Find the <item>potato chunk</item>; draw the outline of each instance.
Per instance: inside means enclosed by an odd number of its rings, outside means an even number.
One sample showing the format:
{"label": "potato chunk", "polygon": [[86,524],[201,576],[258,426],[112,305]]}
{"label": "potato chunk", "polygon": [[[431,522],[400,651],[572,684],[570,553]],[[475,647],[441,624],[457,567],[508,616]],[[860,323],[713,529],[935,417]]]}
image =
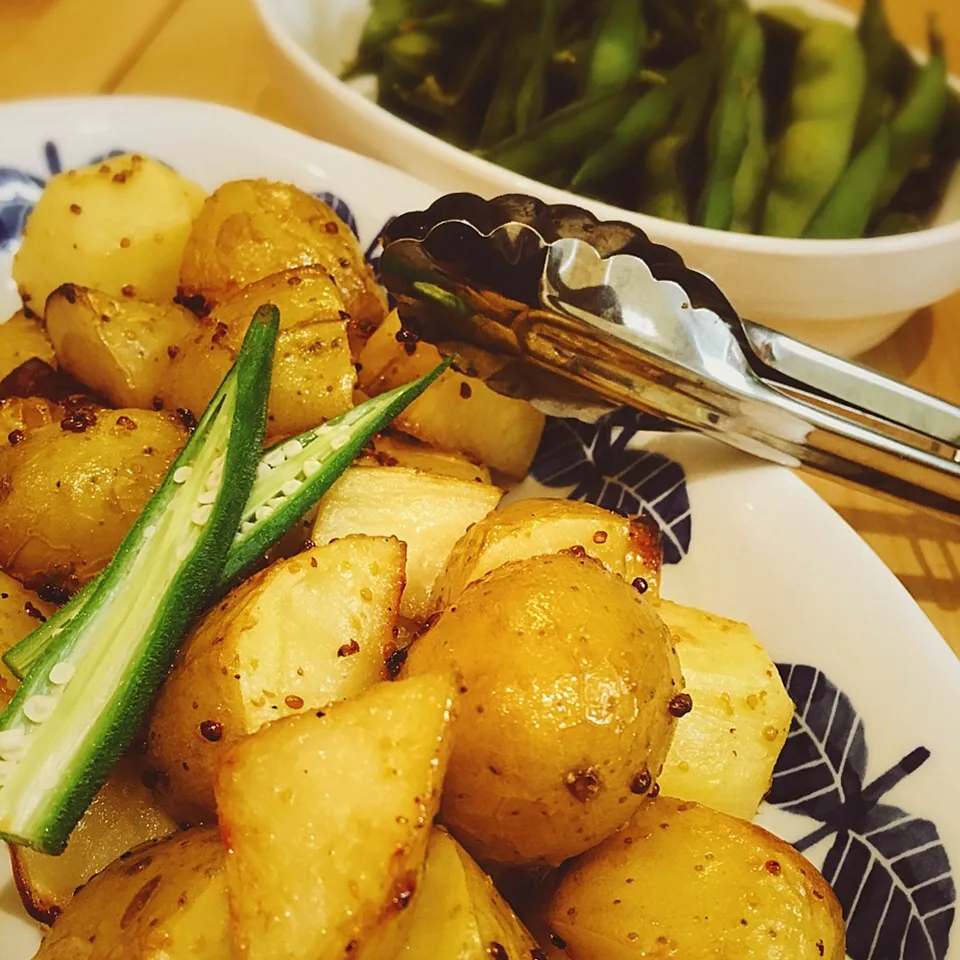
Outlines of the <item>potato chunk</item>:
{"label": "potato chunk", "polygon": [[141,847],[111,864],[81,889],[45,938],[35,960],[94,960],[100,958],[136,958],[140,960],[221,960],[232,955],[224,871],[225,852],[217,828],[196,828]]}
{"label": "potato chunk", "polygon": [[652,597],[657,596],[661,558],[659,541],[646,522],[628,519],[586,502],[557,499],[527,499],[514,502],[492,513],[471,527],[456,544],[435,587],[433,609],[442,609],[451,604],[469,583],[507,562],[541,555],[554,554],[577,547],[629,582],[641,577],[646,585],[637,585]]}
{"label": "potato chunk", "polygon": [[386,312],[386,299],[360,249],[356,236],[327,204],[292,185],[260,180],[236,180],[224,184],[207,199],[195,222],[183,256],[180,284],[188,295],[202,294],[218,302],[224,294],[285,270],[316,264],[330,272],[341,294],[349,317],[351,338],[379,325]]}
{"label": "potato chunk", "polygon": [[403,467],[355,466],[347,470],[320,502],[311,538],[319,545],[355,532],[376,536],[395,536],[407,544],[407,582],[401,606],[401,616],[418,620],[429,614],[430,598],[435,582],[455,543],[468,527],[495,508],[502,494],[501,490],[490,485],[429,474]]}
{"label": "potato chunk", "polygon": [[386,660],[394,645],[394,629],[404,583],[405,546],[395,539],[356,536],[311,549],[274,565],[238,586],[191,631],[156,702],[148,726],[148,749],[163,800],[181,820],[209,819],[214,815],[213,776],[214,766],[228,745],[278,717],[316,709],[332,701],[351,697],[386,677]]}
{"label": "potato chunk", "polygon": [[401,466],[429,473],[488,484],[492,482],[489,469],[461,455],[441,451],[413,438],[396,433],[378,435],[372,442],[372,451],[357,462],[364,465]]}
{"label": "potato chunk", "polygon": [[625,960],[663,956],[695,960],[735,957],[739,960],[820,960],[844,960],[845,934],[841,909],[829,885],[809,862],[787,844],[757,826],[692,803],[662,797],[638,811],[626,829],[614,835],[576,861],[565,875],[547,910],[546,919],[551,929],[567,943],[570,954],[578,960]]}
{"label": "potato chunk", "polygon": [[28,431],[19,443],[0,448],[0,567],[37,590],[74,590],[103,569],[157,487],[187,438],[187,431],[177,418],[152,411],[129,409],[107,410],[85,405],[67,410],[63,420]]}
{"label": "potato chunk", "polygon": [[77,889],[123,854],[143,843],[170,835],[177,829],[177,824],[159,807],[150,790],[141,782],[141,762],[128,757],[118,763],[71,835],[65,851],[57,856],[48,856],[26,848],[11,846],[10,851],[16,881],[25,907],[36,919],[48,924],[54,922],[72,900]]}
{"label": "potato chunk", "polygon": [[239,954],[254,960],[301,960],[354,956],[369,960],[393,960],[403,943],[412,917],[405,908],[416,893],[447,762],[449,727],[455,689],[449,676],[437,674],[400,682],[379,684],[353,700],[334,704],[325,711],[286,718],[231,746],[223,759],[216,780],[217,805],[224,839],[229,849],[227,874],[235,941]]}
{"label": "potato chunk", "polygon": [[[0,571],[0,657],[27,636],[55,610],[55,606],[42,600],[37,594],[25,587],[17,580]],[[0,659],[0,711],[5,709],[19,684],[18,680]]]}
{"label": "potato chunk", "polygon": [[122,155],[85,167],[59,173],[48,182],[27,222],[23,242],[14,259],[13,273],[25,305],[36,315],[43,315],[48,294],[65,282],[99,289],[111,295],[162,301],[172,299],[176,292],[180,264],[192,223],[203,202],[205,191],[164,164],[138,155]]}
{"label": "potato chunk", "polygon": [[[442,450],[460,453],[477,460],[513,478],[525,477],[536,452],[545,422],[544,416],[526,401],[509,398],[496,393],[479,380],[448,369],[395,420],[396,427]],[[404,384],[431,371],[442,360],[439,351],[433,345],[405,341],[402,345],[397,342],[401,322],[393,312],[374,334],[360,355],[360,385],[369,394],[376,395]]]}
{"label": "potato chunk", "polygon": [[50,364],[55,360],[53,347],[40,321],[21,310],[0,325],[0,381],[27,360],[36,357]]}
{"label": "potato chunk", "polygon": [[774,767],[788,735],[794,709],[774,663],[747,625],[662,600],[656,609],[673,634],[688,694],[692,697],[693,709],[679,724],[660,779],[661,792],[666,796],[696,801],[737,817],[752,819],[771,784]]}
{"label": "potato chunk", "polygon": [[596,844],[625,822],[645,800],[665,760],[675,725],[671,701],[682,689],[668,631],[648,600],[595,559],[567,554],[532,558],[504,564],[471,585],[410,648],[403,675],[416,676],[451,664],[461,685],[460,713],[443,801],[443,821],[477,860],[513,864],[557,865]]}
{"label": "potato chunk", "polygon": [[59,366],[116,406],[150,409],[161,394],[179,343],[196,330],[198,323],[189,311],[171,302],[163,304],[114,296],[71,284],[64,284],[52,293],[46,305],[45,323],[53,344]]}

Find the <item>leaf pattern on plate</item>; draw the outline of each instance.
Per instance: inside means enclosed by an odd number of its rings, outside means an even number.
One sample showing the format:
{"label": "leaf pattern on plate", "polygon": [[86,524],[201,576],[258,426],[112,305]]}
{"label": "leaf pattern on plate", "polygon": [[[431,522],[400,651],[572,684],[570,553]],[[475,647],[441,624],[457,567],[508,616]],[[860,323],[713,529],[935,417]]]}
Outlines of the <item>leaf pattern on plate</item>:
{"label": "leaf pattern on plate", "polygon": [[879,801],[931,757],[927,748],[917,747],[870,783],[864,784],[868,754],[865,727],[850,699],[819,669],[805,664],[777,664],[786,688],[797,708],[788,738],[777,764],[767,802],[822,824],[793,845],[802,853],[831,836],[835,837],[822,865],[822,874],[835,890],[847,924],[847,954],[854,960],[944,960],[955,913],[956,892],[948,856],[934,823]]}
{"label": "leaf pattern on plate", "polygon": [[568,498],[585,500],[627,516],[650,515],[661,529],[664,563],[677,564],[689,551],[692,534],[692,520],[684,470],[679,463],[659,453],[628,446],[640,432],[668,430],[670,426],[663,421],[624,407],[603,417],[594,425],[571,419],[548,418],[541,443],[530,472],[536,480],[548,487],[573,487]]}

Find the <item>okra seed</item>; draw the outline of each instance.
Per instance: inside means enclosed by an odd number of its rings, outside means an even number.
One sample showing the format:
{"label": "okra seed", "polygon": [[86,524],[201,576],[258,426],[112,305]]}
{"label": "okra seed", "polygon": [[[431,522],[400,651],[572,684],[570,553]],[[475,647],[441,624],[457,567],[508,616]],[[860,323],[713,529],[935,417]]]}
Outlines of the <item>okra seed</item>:
{"label": "okra seed", "polygon": [[74,665],[66,661],[62,661],[55,664],[49,671],[49,681],[55,685],[60,686],[67,684],[74,676],[77,670]]}
{"label": "okra seed", "polygon": [[192,514],[191,519],[193,523],[199,526],[202,526],[206,524],[210,517],[212,512],[212,504],[205,504],[195,509]]}
{"label": "okra seed", "polygon": [[14,772],[16,765],[15,761],[0,760],[0,786],[2,786],[10,775]]}
{"label": "okra seed", "polygon": [[35,695],[26,699],[23,708],[23,712],[26,717],[33,722],[39,724],[44,722],[49,719],[53,712],[57,701],[55,697],[47,695]]}
{"label": "okra seed", "polygon": [[11,760],[15,759],[15,755],[23,748],[26,740],[26,735],[25,730],[21,727],[13,727],[0,732],[0,757],[4,760]]}
{"label": "okra seed", "polygon": [[240,533],[245,535],[254,529],[256,525],[253,521],[247,520],[241,524]]}
{"label": "okra seed", "polygon": [[279,466],[286,462],[286,457],[281,447],[270,452],[263,458],[263,463],[272,468]]}
{"label": "okra seed", "polygon": [[335,451],[344,447],[349,441],[349,437],[344,434],[339,434],[331,438],[330,443],[331,448]]}
{"label": "okra seed", "polygon": [[151,524],[145,527],[142,534],[143,538],[147,540],[151,539],[154,535],[156,531],[155,525]]}
{"label": "okra seed", "polygon": [[271,466],[262,460],[257,466],[256,475],[258,479],[265,479],[272,471]]}
{"label": "okra seed", "polygon": [[286,501],[284,496],[280,495],[272,498],[267,501],[267,505],[273,509],[275,509],[284,505]]}
{"label": "okra seed", "polygon": [[193,472],[192,467],[185,465],[180,467],[174,472],[173,479],[175,483],[182,484],[186,482]]}
{"label": "okra seed", "polygon": [[255,513],[255,521],[260,522],[271,516],[273,512],[273,508],[267,505],[259,506]]}
{"label": "okra seed", "polygon": [[294,439],[285,443],[281,449],[284,455],[288,458],[294,457],[303,451],[303,447],[300,441]]}
{"label": "okra seed", "polygon": [[198,503],[203,505],[206,504],[213,504],[218,496],[217,491],[213,490],[204,490],[198,497]]}
{"label": "okra seed", "polygon": [[320,464],[318,460],[311,458],[304,461],[303,468],[304,477],[309,478],[315,474],[320,468]]}
{"label": "okra seed", "polygon": [[292,479],[285,482],[281,488],[283,494],[288,497],[292,497],[299,490],[302,485],[302,482],[296,479]]}

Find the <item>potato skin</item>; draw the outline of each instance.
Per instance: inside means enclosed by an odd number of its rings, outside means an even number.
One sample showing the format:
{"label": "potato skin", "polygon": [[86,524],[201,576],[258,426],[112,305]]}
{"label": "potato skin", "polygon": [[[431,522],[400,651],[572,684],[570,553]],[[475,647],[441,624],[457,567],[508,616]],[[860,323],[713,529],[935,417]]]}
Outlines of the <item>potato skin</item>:
{"label": "potato skin", "polygon": [[364,259],[356,237],[328,205],[292,185],[260,180],[236,180],[224,184],[207,199],[195,222],[184,252],[180,280],[184,294],[199,295],[218,302],[225,293],[285,270],[317,263],[327,269],[335,280],[349,315],[351,339],[362,330],[376,329],[386,313],[386,299]]}
{"label": "potato skin", "polygon": [[442,808],[444,822],[478,861],[556,865],[598,843],[624,823],[645,800],[658,775],[672,739],[675,721],[670,712],[671,699],[683,689],[668,632],[653,608],[634,588],[591,558],[564,554],[511,561],[469,586],[410,649],[404,675],[417,675],[452,663],[460,681],[460,714]]}
{"label": "potato skin", "polygon": [[26,307],[37,316],[43,313],[47,298],[54,289],[67,282],[95,288],[116,296],[141,297],[160,301],[172,299],[176,292],[179,267],[191,225],[203,201],[204,191],[165,165],[142,156],[126,154],[58,174],[49,181],[27,222],[23,242],[15,257],[12,271]]}
{"label": "potato skin", "polygon": [[661,797],[636,813],[629,826],[580,858],[566,872],[546,911],[546,923],[565,941],[576,960],[625,960],[648,957],[681,957],[685,960],[715,960],[720,957],[735,957],[739,960],[820,960],[844,960],[845,934],[841,909],[832,890],[815,868],[790,846],[758,826],[693,803]]}
{"label": "potato skin", "polygon": [[62,420],[28,431],[19,443],[0,448],[0,567],[40,592],[73,591],[103,569],[157,487],[187,438],[187,431],[178,418],[167,414],[133,409],[108,410],[88,406],[68,411]]}
{"label": "potato skin", "polygon": [[24,362],[34,357],[49,363],[54,362],[54,351],[40,321],[21,310],[0,325],[0,381]]}

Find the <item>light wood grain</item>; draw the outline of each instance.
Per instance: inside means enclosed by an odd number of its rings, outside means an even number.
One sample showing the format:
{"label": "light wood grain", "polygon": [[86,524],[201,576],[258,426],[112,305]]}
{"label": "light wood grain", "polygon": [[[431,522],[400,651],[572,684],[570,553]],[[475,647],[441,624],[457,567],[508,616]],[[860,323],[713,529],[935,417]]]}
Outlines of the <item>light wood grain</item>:
{"label": "light wood grain", "polygon": [[[271,82],[268,47],[248,0],[96,0],[0,0],[0,97],[10,98],[58,93],[120,92],[174,95],[210,100],[250,111],[296,127],[294,115]],[[960,654],[960,525],[922,516],[826,481],[810,480],[810,484],[858,531],[907,587],[954,650]],[[891,339],[862,358],[866,364],[959,404],[960,398],[960,294],[916,315]],[[924,46],[927,14],[934,10],[940,15],[954,72],[960,72],[960,0],[887,0],[894,29],[910,46]],[[855,10],[859,0],[845,0]]]}

